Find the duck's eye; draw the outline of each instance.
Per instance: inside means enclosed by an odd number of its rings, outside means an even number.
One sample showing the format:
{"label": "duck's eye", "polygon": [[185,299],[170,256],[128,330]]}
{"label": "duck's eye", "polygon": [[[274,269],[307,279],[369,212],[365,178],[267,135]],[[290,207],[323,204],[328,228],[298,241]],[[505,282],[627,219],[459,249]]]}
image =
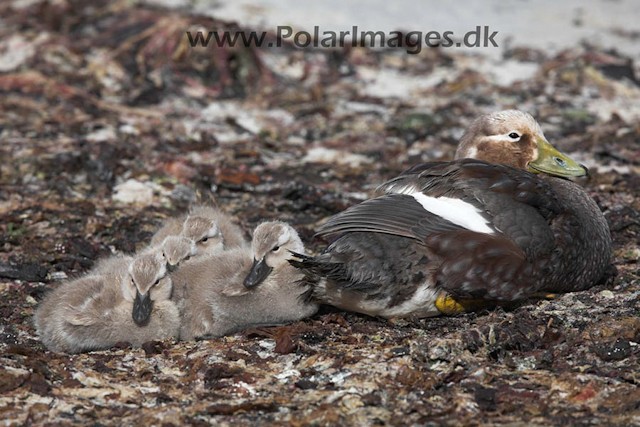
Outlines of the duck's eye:
{"label": "duck's eye", "polygon": [[271,250],[274,252],[278,252],[280,248],[280,246],[276,246]]}
{"label": "duck's eye", "polygon": [[560,166],[563,167],[567,166],[566,165],[566,161],[560,158],[556,157],[554,157],[555,162]]}
{"label": "duck's eye", "polygon": [[203,237],[205,238],[201,239],[201,242],[207,242],[209,238],[207,237]]}
{"label": "duck's eye", "polygon": [[512,139],[517,139],[521,136],[516,132],[511,132],[508,136]]}

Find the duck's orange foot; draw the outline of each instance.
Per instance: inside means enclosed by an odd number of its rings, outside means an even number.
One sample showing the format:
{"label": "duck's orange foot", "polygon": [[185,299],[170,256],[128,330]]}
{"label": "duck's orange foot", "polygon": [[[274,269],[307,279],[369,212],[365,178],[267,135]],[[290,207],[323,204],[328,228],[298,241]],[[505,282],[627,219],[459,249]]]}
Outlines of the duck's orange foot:
{"label": "duck's orange foot", "polygon": [[450,295],[442,294],[438,296],[435,302],[435,306],[442,314],[449,315],[453,315],[471,311],[482,308],[490,307],[494,304],[490,301],[482,299],[456,299]]}
{"label": "duck's orange foot", "polygon": [[558,295],[553,293],[537,292],[532,295],[534,298],[547,299],[553,299],[557,298]]}

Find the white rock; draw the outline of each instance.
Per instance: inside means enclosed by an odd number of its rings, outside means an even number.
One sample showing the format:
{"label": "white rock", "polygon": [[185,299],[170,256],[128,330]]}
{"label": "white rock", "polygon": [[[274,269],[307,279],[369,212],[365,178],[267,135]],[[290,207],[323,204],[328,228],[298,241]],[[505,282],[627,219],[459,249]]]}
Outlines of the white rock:
{"label": "white rock", "polygon": [[124,133],[122,134],[132,135],[136,136],[140,134],[139,130],[133,125],[128,123],[124,124],[119,127],[119,132]]}
{"label": "white rock", "polygon": [[127,204],[148,205],[152,203],[153,199],[153,189],[145,183],[140,182],[134,179],[130,179],[125,182],[114,187],[115,193],[112,197],[113,200]]}
{"label": "white rock", "polygon": [[599,295],[600,296],[607,299],[611,299],[615,297],[614,293],[612,291],[608,290],[604,290],[600,292]]}
{"label": "white rock", "polygon": [[17,69],[23,65],[34,56],[36,49],[35,44],[31,42],[19,35],[15,35],[0,43],[0,72],[9,72]]}
{"label": "white rock", "polygon": [[294,377],[298,377],[300,376],[300,372],[298,370],[294,369],[288,369],[290,370],[286,370],[280,374],[277,374],[273,376],[277,379],[282,383],[287,382],[288,379]]}
{"label": "white rock", "polygon": [[415,76],[392,69],[383,69],[366,66],[359,66],[357,69],[358,74],[364,83],[360,90],[360,94],[378,98],[385,98],[392,97],[402,99],[408,99],[418,94],[422,91],[426,90],[435,86],[443,81],[450,81],[455,79],[457,73],[453,73],[449,70],[445,69],[437,69],[426,76]]}
{"label": "white rock", "polygon": [[58,281],[66,279],[68,277],[66,273],[61,271],[57,272],[52,272],[51,275],[51,279],[54,281]]}
{"label": "white rock", "polygon": [[373,163],[373,159],[360,154],[349,153],[344,151],[320,147],[316,147],[309,150],[306,156],[302,160],[303,163],[333,163],[344,164],[355,167],[365,164]]}
{"label": "white rock", "polygon": [[108,126],[103,128],[102,128],[92,132],[86,136],[87,141],[94,142],[101,142],[113,140],[117,139],[116,133],[113,127]]}

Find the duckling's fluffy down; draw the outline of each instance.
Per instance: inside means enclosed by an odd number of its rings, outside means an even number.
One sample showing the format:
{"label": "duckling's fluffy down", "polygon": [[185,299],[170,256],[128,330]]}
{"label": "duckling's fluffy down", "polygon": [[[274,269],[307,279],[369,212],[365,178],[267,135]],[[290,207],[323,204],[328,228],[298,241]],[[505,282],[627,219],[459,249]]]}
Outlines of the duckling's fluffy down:
{"label": "duckling's fluffy down", "polygon": [[62,284],[46,297],[36,311],[34,318],[34,324],[43,343],[52,351],[74,353],[111,348],[118,342],[128,342],[137,348],[147,341],[164,339],[178,335],[180,321],[179,312],[173,301],[155,301],[149,323],[142,327],[135,324],[132,317],[133,303],[123,298],[121,288],[122,276],[116,275],[82,277]]}

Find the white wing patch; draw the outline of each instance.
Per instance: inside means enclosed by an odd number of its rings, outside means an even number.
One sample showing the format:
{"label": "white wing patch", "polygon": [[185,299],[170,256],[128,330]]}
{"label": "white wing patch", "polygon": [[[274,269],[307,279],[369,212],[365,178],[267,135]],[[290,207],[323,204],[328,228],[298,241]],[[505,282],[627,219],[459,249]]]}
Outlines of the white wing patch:
{"label": "white wing patch", "polygon": [[490,234],[495,234],[494,229],[489,226],[489,221],[482,215],[482,211],[471,204],[455,198],[443,197],[434,197],[428,196],[414,188],[410,187],[404,187],[393,191],[393,193],[410,195],[428,211],[464,228],[472,231]]}

